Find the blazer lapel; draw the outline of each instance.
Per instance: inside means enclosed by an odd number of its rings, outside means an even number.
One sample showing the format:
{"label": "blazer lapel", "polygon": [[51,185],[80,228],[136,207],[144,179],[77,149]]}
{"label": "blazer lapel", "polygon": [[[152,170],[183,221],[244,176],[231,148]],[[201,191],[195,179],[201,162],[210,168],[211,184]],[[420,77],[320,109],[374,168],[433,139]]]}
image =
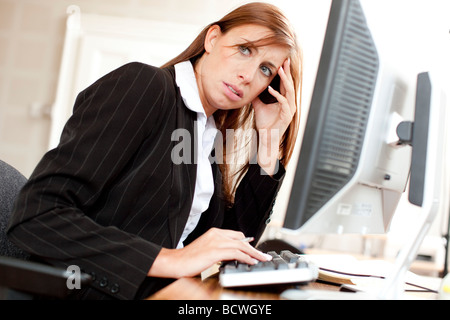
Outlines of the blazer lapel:
{"label": "blazer lapel", "polygon": [[178,151],[182,150],[183,154],[183,161],[179,164],[174,163],[172,159],[170,198],[168,208],[168,216],[170,235],[173,249],[176,247],[181,236],[188,218],[192,205],[195,187],[197,168],[195,142],[196,129],[195,122],[197,118],[197,114],[189,110],[184,104],[178,90],[177,107],[177,122],[176,129],[186,129],[179,132],[183,133],[178,141],[173,141],[173,148]]}

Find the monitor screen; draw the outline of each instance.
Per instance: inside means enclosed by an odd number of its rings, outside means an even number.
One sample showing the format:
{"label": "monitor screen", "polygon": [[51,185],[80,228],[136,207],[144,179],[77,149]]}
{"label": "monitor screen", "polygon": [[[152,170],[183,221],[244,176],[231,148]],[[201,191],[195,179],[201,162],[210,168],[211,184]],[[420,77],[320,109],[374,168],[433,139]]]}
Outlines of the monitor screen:
{"label": "monitor screen", "polygon": [[396,131],[399,123],[412,121],[414,117],[414,105],[405,104],[409,81],[389,65],[387,60],[380,56],[366,20],[360,2],[356,0],[336,0],[332,3],[315,84],[288,206],[284,222],[284,228],[322,234],[335,233],[385,233],[388,229],[393,215],[400,199],[407,186],[410,171],[412,148],[400,141]]}

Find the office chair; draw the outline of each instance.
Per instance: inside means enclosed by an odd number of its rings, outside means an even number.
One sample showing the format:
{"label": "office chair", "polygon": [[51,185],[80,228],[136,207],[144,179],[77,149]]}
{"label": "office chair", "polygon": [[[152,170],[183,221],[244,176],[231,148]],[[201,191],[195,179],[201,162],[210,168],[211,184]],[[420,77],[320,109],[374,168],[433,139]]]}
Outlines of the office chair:
{"label": "office chair", "polygon": [[29,255],[12,243],[7,237],[6,232],[8,225],[8,223],[15,199],[20,190],[27,181],[27,179],[17,170],[8,164],[0,160],[0,256],[4,256],[13,257],[25,260],[29,259]]}
{"label": "office chair", "polygon": [[[30,261],[30,255],[18,247],[9,240],[6,233],[11,212],[16,198],[19,192],[27,180],[20,172],[8,164],[0,160],[0,299],[12,299],[16,300],[33,299],[39,297],[64,299],[69,296],[71,292],[66,282],[71,274],[64,269]],[[82,273],[79,280],[82,285],[87,285],[92,281],[89,275]]]}

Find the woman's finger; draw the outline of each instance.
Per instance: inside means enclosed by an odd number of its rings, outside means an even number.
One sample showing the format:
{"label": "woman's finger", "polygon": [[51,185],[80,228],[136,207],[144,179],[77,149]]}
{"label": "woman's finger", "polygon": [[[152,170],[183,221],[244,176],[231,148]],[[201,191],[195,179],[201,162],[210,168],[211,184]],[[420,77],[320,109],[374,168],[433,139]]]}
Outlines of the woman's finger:
{"label": "woman's finger", "polygon": [[295,112],[296,108],[295,99],[295,93],[293,80],[290,71],[290,61],[291,60],[287,59],[284,64],[284,67],[280,67],[278,74],[280,75],[282,85],[280,87],[280,91],[283,96],[285,96],[288,101],[290,108],[292,112]]}
{"label": "woman's finger", "polygon": [[[242,232],[228,230],[218,229],[214,229],[210,232],[214,233],[212,241],[217,241],[217,246],[221,248],[221,250],[228,250],[226,249],[236,250],[236,249],[247,256],[245,260],[248,261],[253,261],[249,259],[256,259],[262,261],[267,261],[271,259],[271,256],[261,252],[249,244],[254,240],[252,237],[246,238]],[[242,260],[243,255],[239,254]],[[238,259],[236,257],[232,259]]]}

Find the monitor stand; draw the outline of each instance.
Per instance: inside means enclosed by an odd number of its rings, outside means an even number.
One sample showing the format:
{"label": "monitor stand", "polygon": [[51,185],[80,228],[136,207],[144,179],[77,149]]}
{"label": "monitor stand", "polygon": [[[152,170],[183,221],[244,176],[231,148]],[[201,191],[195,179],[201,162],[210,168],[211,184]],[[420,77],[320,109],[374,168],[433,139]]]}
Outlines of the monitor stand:
{"label": "monitor stand", "polygon": [[448,186],[449,174],[445,159],[448,142],[446,126],[447,120],[445,95],[436,85],[428,72],[418,75],[415,117],[412,134],[412,141],[408,142],[413,146],[409,198],[411,203],[421,207],[420,215],[417,223],[407,242],[398,255],[392,272],[387,279],[386,285],[379,294],[379,299],[397,299],[403,296],[406,273],[417,256],[419,248],[428,232],[434,219],[440,210],[448,211],[448,197],[449,193]]}

